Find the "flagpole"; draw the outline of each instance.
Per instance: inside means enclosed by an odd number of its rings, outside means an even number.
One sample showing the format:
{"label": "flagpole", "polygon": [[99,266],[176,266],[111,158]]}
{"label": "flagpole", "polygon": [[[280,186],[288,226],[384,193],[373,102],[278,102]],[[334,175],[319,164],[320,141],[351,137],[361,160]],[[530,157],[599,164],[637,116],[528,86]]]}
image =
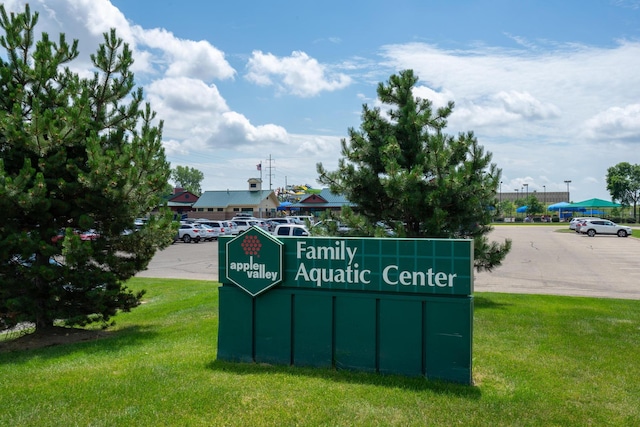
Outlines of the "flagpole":
{"label": "flagpole", "polygon": [[[260,196],[262,196],[262,161],[260,160],[258,164],[256,166],[257,168],[260,172]],[[262,209],[261,204],[262,206],[262,197],[260,197],[260,204],[258,208],[259,210],[259,217],[262,218]]]}

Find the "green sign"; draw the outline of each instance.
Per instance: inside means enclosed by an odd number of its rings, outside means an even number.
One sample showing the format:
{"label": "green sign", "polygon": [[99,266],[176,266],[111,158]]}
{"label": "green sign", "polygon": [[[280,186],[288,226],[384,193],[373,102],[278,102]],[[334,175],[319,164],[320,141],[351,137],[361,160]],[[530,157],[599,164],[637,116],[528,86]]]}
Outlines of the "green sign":
{"label": "green sign", "polygon": [[473,308],[473,240],[322,237],[281,237],[277,239],[255,228],[237,237],[220,239],[219,276],[224,285],[219,288],[219,320],[217,356],[219,360],[351,369],[388,374],[418,375],[468,384],[472,384]]}
{"label": "green sign", "polygon": [[[278,275],[279,288],[307,288],[321,290],[334,290],[451,295],[471,295],[473,291],[473,241],[466,239],[450,239],[332,238],[322,237],[290,238],[284,237],[278,240],[265,233],[259,234],[272,245],[279,244],[279,249],[283,248],[282,263],[274,260],[267,263],[275,267],[265,266],[261,284],[251,285],[250,294],[255,295],[274,285],[268,273],[277,270],[276,264],[283,265],[282,275]],[[255,265],[257,257],[247,257],[242,250],[226,253],[226,277],[246,290],[247,282],[254,283],[251,275],[261,274]],[[237,245],[239,236],[227,244]],[[244,257],[239,261],[236,254]],[[262,250],[262,254],[269,251]]]}
{"label": "green sign", "polygon": [[293,241],[285,240],[285,267],[283,287],[350,290],[357,291],[390,292],[427,294],[470,295],[473,291],[473,241],[466,239],[394,239],[382,238],[378,239],[342,238],[297,238]]}
{"label": "green sign", "polygon": [[241,288],[252,296],[255,296],[274,286],[282,281],[282,252],[283,244],[278,240],[258,227],[253,227],[226,243],[226,278]]}

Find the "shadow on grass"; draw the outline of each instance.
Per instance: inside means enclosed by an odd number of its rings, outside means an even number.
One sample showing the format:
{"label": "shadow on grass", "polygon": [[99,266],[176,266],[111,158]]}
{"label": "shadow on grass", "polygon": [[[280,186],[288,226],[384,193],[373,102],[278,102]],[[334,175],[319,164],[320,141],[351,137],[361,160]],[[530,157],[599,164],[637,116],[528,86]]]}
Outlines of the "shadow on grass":
{"label": "shadow on grass", "polygon": [[493,299],[489,296],[482,296],[474,295],[474,310],[487,309],[503,309],[513,305],[502,302],[498,302]]}
{"label": "shadow on grass", "polygon": [[71,355],[76,352],[107,353],[112,353],[125,348],[136,346],[157,337],[156,327],[143,327],[134,325],[114,331],[90,330],[80,330],[88,334],[81,338],[74,339],[71,335],[48,340],[44,342],[35,342],[36,338],[25,335],[12,342],[4,342],[0,347],[0,363],[12,363],[16,364],[28,362],[34,358],[45,359]]}
{"label": "shadow on grass", "polygon": [[299,367],[295,366],[283,366],[267,364],[232,362],[215,360],[207,364],[207,368],[216,371],[233,373],[239,375],[273,374],[300,377],[306,377],[321,378],[332,382],[355,384],[364,384],[384,387],[397,388],[416,391],[431,391],[435,393],[448,394],[475,400],[480,399],[482,393],[478,387],[437,380],[433,380],[422,377],[412,377],[397,375],[389,375],[328,368]]}

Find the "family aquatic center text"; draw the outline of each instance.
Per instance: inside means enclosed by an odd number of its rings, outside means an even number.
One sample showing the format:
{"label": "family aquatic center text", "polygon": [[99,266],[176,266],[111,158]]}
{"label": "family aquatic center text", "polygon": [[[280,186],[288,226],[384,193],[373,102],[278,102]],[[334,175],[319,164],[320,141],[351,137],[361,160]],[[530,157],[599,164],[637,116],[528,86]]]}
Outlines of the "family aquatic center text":
{"label": "family aquatic center text", "polygon": [[[296,257],[300,262],[294,280],[314,283],[317,288],[324,285],[341,284],[355,285],[360,284],[367,285],[371,284],[372,270],[364,268],[354,261],[358,252],[358,247],[349,247],[344,239],[335,241],[333,246],[323,246],[311,245],[305,240],[296,241]],[[385,284],[393,287],[402,286],[453,288],[457,273],[435,272],[432,267],[422,271],[401,270],[398,265],[392,264],[384,267],[379,275]],[[345,261],[346,265],[342,268],[308,267],[304,261]]]}

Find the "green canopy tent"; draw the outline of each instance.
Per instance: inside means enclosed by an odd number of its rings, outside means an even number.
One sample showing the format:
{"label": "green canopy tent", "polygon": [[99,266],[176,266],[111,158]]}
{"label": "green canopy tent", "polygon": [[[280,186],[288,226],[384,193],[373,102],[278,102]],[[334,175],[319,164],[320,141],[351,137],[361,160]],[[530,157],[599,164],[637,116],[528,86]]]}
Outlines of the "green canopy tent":
{"label": "green canopy tent", "polygon": [[593,214],[593,210],[596,209],[618,208],[623,205],[617,203],[601,199],[595,198],[591,199],[586,200],[579,202],[570,204],[569,207],[576,208],[584,208],[586,212],[592,211],[589,213]]}

